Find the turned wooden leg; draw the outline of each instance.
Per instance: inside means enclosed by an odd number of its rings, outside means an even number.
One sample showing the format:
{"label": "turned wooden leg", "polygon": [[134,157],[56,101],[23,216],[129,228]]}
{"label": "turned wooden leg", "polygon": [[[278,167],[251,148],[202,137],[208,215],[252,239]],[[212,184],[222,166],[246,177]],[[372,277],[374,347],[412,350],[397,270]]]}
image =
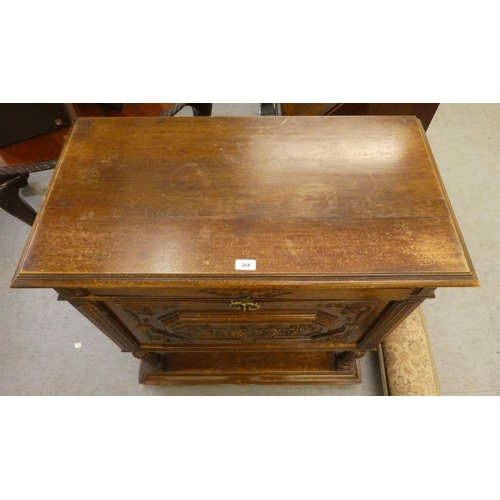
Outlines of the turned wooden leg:
{"label": "turned wooden leg", "polygon": [[10,177],[4,180],[0,179],[0,207],[10,214],[29,225],[32,226],[36,218],[37,212],[19,196],[19,189],[27,185],[28,174],[20,175],[21,176]]}
{"label": "turned wooden leg", "polygon": [[165,367],[165,356],[161,354],[157,353],[149,352],[141,352],[137,351],[132,353],[134,357],[141,360],[145,362],[150,369],[154,371],[163,371]]}
{"label": "turned wooden leg", "polygon": [[353,368],[356,359],[364,356],[367,351],[344,351],[337,355],[336,356],[338,367],[338,369],[343,369],[345,370]]}

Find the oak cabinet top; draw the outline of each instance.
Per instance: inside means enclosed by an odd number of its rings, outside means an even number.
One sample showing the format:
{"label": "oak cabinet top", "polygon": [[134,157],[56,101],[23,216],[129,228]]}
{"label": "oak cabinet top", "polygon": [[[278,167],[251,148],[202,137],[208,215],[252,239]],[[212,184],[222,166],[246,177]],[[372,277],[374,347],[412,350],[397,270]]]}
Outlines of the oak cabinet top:
{"label": "oak cabinet top", "polygon": [[[410,286],[476,286],[477,280],[424,133],[416,117],[285,117],[108,118],[78,119],[71,132],[23,254],[12,287],[139,286],[190,286],[210,282],[271,284],[277,282],[343,287]],[[255,270],[235,270],[236,259],[255,260]]]}

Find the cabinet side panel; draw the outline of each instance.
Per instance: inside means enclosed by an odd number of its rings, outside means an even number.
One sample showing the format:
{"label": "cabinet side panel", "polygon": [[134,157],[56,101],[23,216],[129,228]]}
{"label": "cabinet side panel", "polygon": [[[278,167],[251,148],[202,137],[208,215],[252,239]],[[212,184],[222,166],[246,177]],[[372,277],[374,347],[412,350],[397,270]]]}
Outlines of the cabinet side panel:
{"label": "cabinet side panel", "polygon": [[367,333],[360,343],[359,348],[363,350],[367,350],[375,348],[407,317],[425,300],[425,297],[421,298],[414,298],[401,301],[396,301],[390,304],[382,314],[376,323]]}
{"label": "cabinet side panel", "polygon": [[89,320],[124,351],[132,352],[140,349],[140,345],[135,338],[112,314],[103,303],[95,302],[86,302],[69,300],[68,302]]}

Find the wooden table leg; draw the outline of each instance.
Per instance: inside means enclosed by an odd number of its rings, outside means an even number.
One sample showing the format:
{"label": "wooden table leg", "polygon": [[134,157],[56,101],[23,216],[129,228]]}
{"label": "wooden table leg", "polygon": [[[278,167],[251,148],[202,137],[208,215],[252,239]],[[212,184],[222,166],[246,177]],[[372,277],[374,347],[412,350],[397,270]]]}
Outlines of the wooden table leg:
{"label": "wooden table leg", "polygon": [[35,220],[37,213],[34,209],[19,196],[19,189],[26,186],[28,183],[27,181],[29,174],[12,177],[8,177],[2,181],[0,177],[0,207],[15,217],[29,225],[32,226]]}

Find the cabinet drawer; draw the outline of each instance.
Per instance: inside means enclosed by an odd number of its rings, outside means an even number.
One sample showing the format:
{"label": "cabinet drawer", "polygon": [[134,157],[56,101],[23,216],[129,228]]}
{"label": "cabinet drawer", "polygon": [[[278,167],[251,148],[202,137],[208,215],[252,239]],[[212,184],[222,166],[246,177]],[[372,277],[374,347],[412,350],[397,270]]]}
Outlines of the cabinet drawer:
{"label": "cabinet drawer", "polygon": [[413,293],[413,289],[399,288],[376,289],[370,288],[339,289],[324,287],[301,287],[279,286],[281,287],[253,288],[216,288],[212,287],[202,288],[141,288],[135,296],[130,289],[107,288],[91,289],[57,290],[67,298],[68,291],[71,298],[84,296],[100,298],[102,300],[115,297],[119,298],[142,297],[149,299],[193,299],[205,301],[210,300],[249,300],[261,302],[280,300],[336,300],[365,301],[396,300],[403,300],[407,298]]}
{"label": "cabinet drawer", "polygon": [[153,347],[249,344],[303,346],[307,344],[318,347],[355,346],[367,330],[374,322],[387,302],[373,301],[286,301],[279,300],[257,303],[259,308],[255,310],[237,310],[229,306],[239,301],[220,300],[203,302],[192,300],[175,301],[163,300],[147,300],[122,299],[106,302],[107,306],[134,335],[142,347]]}

